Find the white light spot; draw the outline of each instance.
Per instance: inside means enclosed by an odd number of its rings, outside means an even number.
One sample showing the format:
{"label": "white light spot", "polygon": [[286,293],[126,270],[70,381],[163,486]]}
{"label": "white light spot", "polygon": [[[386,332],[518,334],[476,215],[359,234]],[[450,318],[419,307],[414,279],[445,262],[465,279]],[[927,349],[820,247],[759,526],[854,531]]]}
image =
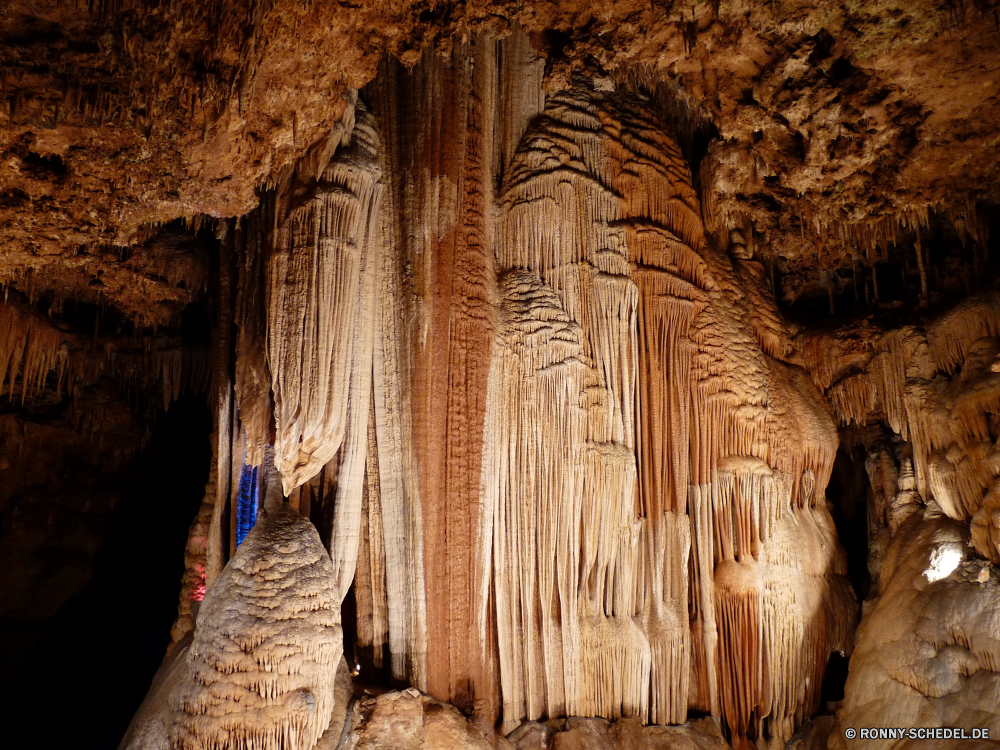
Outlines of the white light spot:
{"label": "white light spot", "polygon": [[956,543],[945,543],[932,550],[929,560],[929,566],[923,573],[929,582],[934,582],[943,579],[952,573],[962,561],[964,556],[962,550]]}

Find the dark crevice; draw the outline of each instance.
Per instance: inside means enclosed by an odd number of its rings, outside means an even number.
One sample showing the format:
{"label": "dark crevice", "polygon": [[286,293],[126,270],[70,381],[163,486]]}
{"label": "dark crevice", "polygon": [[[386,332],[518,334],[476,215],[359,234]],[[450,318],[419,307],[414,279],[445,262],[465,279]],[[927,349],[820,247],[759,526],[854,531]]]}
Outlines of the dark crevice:
{"label": "dark crevice", "polygon": [[7,707],[18,720],[7,724],[5,740],[16,746],[19,738],[28,746],[70,746],[105,750],[116,746],[145,694],[170,642],[170,628],[177,614],[177,597],[184,566],[183,554],[189,526],[200,505],[209,471],[211,418],[202,397],[184,397],[158,418],[146,450],[135,458],[119,484],[120,502],[107,517],[105,539],[95,558],[91,580],[40,628],[40,636],[17,672],[4,672],[2,689]]}
{"label": "dark crevice", "polygon": [[868,508],[872,498],[872,489],[865,465],[865,451],[860,445],[849,448],[842,445],[838,451],[827,491],[827,498],[832,504],[832,515],[839,539],[847,555],[848,577],[859,601],[867,598],[872,583],[868,567],[869,546],[868,539]]}

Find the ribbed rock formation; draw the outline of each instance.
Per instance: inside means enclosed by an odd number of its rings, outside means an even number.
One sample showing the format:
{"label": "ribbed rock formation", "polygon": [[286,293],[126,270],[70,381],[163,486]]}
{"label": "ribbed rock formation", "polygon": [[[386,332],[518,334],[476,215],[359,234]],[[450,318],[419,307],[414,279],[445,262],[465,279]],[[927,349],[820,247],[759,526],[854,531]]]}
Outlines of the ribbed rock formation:
{"label": "ribbed rock formation", "polygon": [[285,505],[264,513],[219,577],[205,594],[190,645],[181,644],[169,658],[173,660],[153,687],[120,747],[124,750],[171,748],[177,750],[275,748],[306,750],[313,747],[328,725],[333,708],[334,676],[343,651],[339,604],[331,562],[313,525]]}
{"label": "ribbed rock formation", "polygon": [[[486,419],[483,488],[493,558],[504,726],[551,715],[639,716],[654,723],[681,723],[690,704],[720,713],[737,739],[764,737],[782,743],[816,707],[827,652],[849,649],[853,602],[823,496],[837,441],[832,421],[807,376],[764,355],[732,267],[705,241],[688,173],[678,150],[641,99],[580,88],[553,98],[524,136],[504,182],[497,250],[501,299]],[[695,633],[688,630],[688,601]]]}
{"label": "ribbed rock formation", "polygon": [[[166,749],[390,747],[730,747],[740,750],[843,746],[846,726],[951,723],[996,727],[996,571],[1000,561],[1000,297],[998,257],[1000,14],[996,1],[915,3],[813,0],[778,3],[383,2],[11,0],[0,14],[0,554],[0,655],[15,654],[0,703],[34,704],[52,664],[87,654],[47,632],[46,621],[83,622],[78,641],[100,631],[101,595],[158,579],[141,544],[187,533],[179,606],[166,661],[122,746]],[[134,508],[165,473],[191,495]],[[127,540],[119,557],[96,554],[115,535]],[[191,460],[211,440],[211,470]],[[142,606],[152,634],[157,607]]]}
{"label": "ribbed rock formation", "polygon": [[[350,147],[340,149],[307,197],[292,196],[289,215],[282,218],[267,269],[268,352],[271,365],[276,427],[275,460],[286,494],[317,474],[342,446],[355,457],[347,471],[359,478],[363,469],[369,397],[373,291],[370,282],[374,271],[381,190],[378,135],[361,104],[349,135]],[[361,489],[357,479],[351,489]]]}
{"label": "ribbed rock formation", "polygon": [[273,453],[259,419],[270,408],[259,387],[260,356],[248,334],[262,325],[245,290],[237,303],[236,420],[216,455],[231,455],[228,507],[219,486],[213,519],[236,505],[236,478],[258,459],[266,475],[271,457],[292,503],[328,528],[338,605],[353,584],[359,651],[366,664],[502,723],[505,733],[527,720],[564,716],[635,717],[654,724],[682,724],[691,706],[719,716],[737,744],[781,744],[816,707],[828,652],[849,650],[855,608],[824,497],[836,445],[835,427],[814,385],[801,370],[771,357],[789,355],[791,338],[765,292],[762,271],[734,234],[735,267],[704,235],[689,170],[649,99],[584,83],[543,100],[536,61],[522,36],[498,44],[476,38],[450,64],[430,56],[409,76],[390,66],[367,94],[379,125],[360,102],[323,147],[321,169],[308,159],[248,226],[275,212],[273,235],[236,234],[235,249],[243,286],[266,264],[266,329],[275,429]]}

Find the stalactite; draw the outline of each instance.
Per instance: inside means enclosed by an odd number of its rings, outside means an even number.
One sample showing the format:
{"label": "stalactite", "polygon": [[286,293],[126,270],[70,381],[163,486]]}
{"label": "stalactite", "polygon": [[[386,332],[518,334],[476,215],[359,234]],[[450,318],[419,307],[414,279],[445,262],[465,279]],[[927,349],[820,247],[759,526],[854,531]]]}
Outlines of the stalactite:
{"label": "stalactite", "polygon": [[[993,556],[988,540],[984,495],[1000,468],[1000,454],[989,422],[1000,410],[1000,380],[993,369],[1000,347],[1000,319],[997,287],[976,293],[923,327],[910,326],[866,336],[873,341],[866,352],[838,369],[817,354],[825,349],[842,353],[850,348],[850,331],[815,337],[805,344],[805,359],[813,368],[817,383],[826,385],[828,397],[842,424],[866,424],[880,418],[903,439],[911,443],[914,492],[925,500],[934,499],[949,518],[976,524],[980,554]],[[894,532],[915,506],[908,489],[906,496],[896,500],[891,513]]]}
{"label": "stalactite", "polygon": [[[408,392],[404,385],[408,379],[405,337],[401,335],[400,304],[402,296],[396,258],[384,255],[379,276],[378,297],[386,302],[380,306],[376,322],[373,369],[374,373],[374,418],[378,474],[378,483],[368,481],[369,503],[378,502],[381,512],[383,538],[381,544],[385,552],[386,600],[392,677],[419,686],[425,685],[427,640],[420,491],[413,451]],[[372,495],[377,488],[377,500]]]}
{"label": "stalactite", "polygon": [[269,441],[273,422],[271,398],[271,374],[267,359],[266,338],[267,313],[266,309],[265,262],[266,249],[274,223],[275,195],[271,193],[264,196],[257,211],[236,222],[233,231],[236,239],[238,288],[234,316],[237,326],[235,345],[234,391],[240,422],[247,435],[246,464],[252,467],[260,467],[264,461],[264,450]]}
{"label": "stalactite", "polygon": [[40,394],[46,386],[49,375],[55,372],[57,394],[65,388],[72,389],[73,381],[67,379],[69,362],[65,336],[30,311],[21,309],[5,302],[0,307],[0,394],[5,390],[8,400],[13,400],[16,392],[21,403]]}
{"label": "stalactite", "polygon": [[[488,436],[483,485],[489,496],[498,480],[500,494],[486,501],[494,510],[494,556],[505,723],[559,711],[610,716],[639,715],[660,722],[677,721],[686,713],[689,646],[685,610],[689,537],[687,518],[667,512],[687,501],[685,464],[660,442],[668,424],[684,423],[684,389],[660,399],[670,377],[682,373],[683,354],[673,354],[665,373],[662,362],[692,316],[691,283],[670,276],[677,267],[696,275],[699,263],[677,238],[698,232],[688,212],[691,198],[676,161],[676,147],[656,134],[654,123],[629,101],[626,118],[580,91],[554,99],[518,151],[507,176],[498,257],[500,266],[529,269],[504,276],[504,340],[491,368],[491,392],[506,393],[522,427],[511,433]],[[521,481],[508,476],[505,444],[539,433],[536,446],[520,458],[536,466]],[[643,345],[636,336],[639,298],[648,287],[650,307],[642,314]],[[555,519],[586,518],[579,541]],[[682,295],[676,306],[653,302],[657,293]],[[667,149],[668,157],[645,147],[651,135]],[[650,421],[639,434],[636,409],[648,411]],[[643,516],[637,516],[636,477],[642,492]],[[660,192],[646,192],[646,176],[659,181]],[[552,611],[576,614],[555,626]],[[564,550],[548,565],[542,549]],[[630,260],[650,271],[634,279]],[[636,393],[636,380],[651,379],[644,394]],[[503,572],[514,564],[523,572],[512,580]],[[575,492],[582,492],[582,505],[565,505]],[[645,455],[637,475],[637,439]],[[578,582],[565,576],[572,570],[582,570]],[[594,525],[601,517],[616,519],[612,524]],[[556,221],[539,218],[555,208]],[[630,160],[637,173],[622,169]]]}
{"label": "stalactite", "polygon": [[[367,398],[351,392],[352,377],[364,367],[366,331],[370,331],[370,316],[363,301],[366,283],[365,267],[372,256],[380,194],[379,138],[369,117],[360,106],[350,146],[329,163],[310,195],[299,199],[278,229],[275,249],[267,263],[268,355],[271,365],[276,427],[275,458],[286,494],[320,471],[343,444],[348,427],[348,413],[352,395],[362,399],[362,414],[367,415]],[[353,434],[367,435],[363,418],[354,419]],[[365,451],[352,448],[352,456],[363,456]]]}
{"label": "stalactite", "polygon": [[146,336],[129,341],[97,339],[93,340],[62,330],[41,315],[30,305],[11,299],[0,305],[0,394],[24,404],[44,396],[59,399],[76,394],[78,389],[94,385],[103,377],[109,376],[122,393],[140,407],[157,398],[165,411],[182,395],[206,392],[210,379],[208,351],[181,347],[176,336]]}
{"label": "stalactite", "polygon": [[[875,335],[868,355],[862,357],[837,381],[835,371],[807,352],[806,359],[816,365],[817,383],[828,382],[827,395],[842,424],[865,424],[880,416],[900,437],[912,443],[914,472],[920,496],[935,499],[949,518],[968,521],[982,508],[984,492],[1000,466],[1000,450],[994,445],[988,422],[989,415],[1000,412],[1000,381],[991,369],[1000,348],[996,288],[981,291],[921,328],[909,326]],[[844,349],[844,334],[835,334],[841,341],[820,336],[807,344],[807,351]]]}
{"label": "stalactite", "polygon": [[787,360],[793,353],[794,347],[788,330],[774,300],[773,294],[769,292],[765,278],[763,265],[751,259],[736,259],[733,264],[747,294],[750,310],[750,322],[758,342],[765,353],[776,359]]}
{"label": "stalactite", "polygon": [[384,526],[382,516],[377,437],[373,394],[371,407],[362,512],[362,521],[355,589],[357,608],[357,644],[360,650],[371,652],[372,665],[377,669],[383,668],[383,649],[389,645],[389,629],[386,579],[386,555]]}
{"label": "stalactite", "polygon": [[720,563],[715,572],[716,619],[719,630],[719,664],[721,709],[735,738],[735,746],[741,750],[747,746],[746,739],[756,734],[756,725],[760,715],[761,690],[760,655],[761,640],[759,632],[761,618],[760,607],[760,585],[754,559],[741,562],[729,559]]}
{"label": "stalactite", "polygon": [[232,406],[232,379],[230,373],[232,354],[230,345],[233,316],[232,274],[233,270],[233,233],[223,224],[219,248],[218,307],[212,334],[212,357],[213,425],[213,458],[216,481],[216,495],[213,506],[206,552],[206,589],[210,588],[225,566],[230,548],[226,531],[223,527],[224,511],[231,506],[231,491],[235,489],[232,475],[234,470],[233,449],[235,415]]}
{"label": "stalactite", "polygon": [[973,343],[984,337],[1000,338],[1000,289],[993,287],[973,294],[958,305],[935,320],[927,327],[927,335],[931,356],[936,366],[949,374],[954,373],[957,368],[966,358]]}
{"label": "stalactite", "polygon": [[973,542],[977,552],[996,564],[1000,564],[1000,479],[994,478],[991,482],[988,490],[983,499],[983,503],[972,519],[971,533]]}
{"label": "stalactite", "polygon": [[[833,422],[814,385],[792,364],[791,338],[765,289],[768,281],[738,231],[731,236],[735,266],[706,239],[685,160],[644,98],[579,84],[541,104],[539,62],[517,36],[507,45],[477,38],[457,49],[451,63],[429,55],[409,78],[383,63],[383,80],[365,93],[380,120],[381,136],[362,103],[351,110],[354,120],[309,151],[316,158],[282,177],[256,217],[230,231],[243,287],[266,284],[267,358],[260,356],[261,317],[249,293],[236,299],[236,404],[225,427],[247,444],[247,459],[228,466],[233,494],[245,464],[270,470],[264,425],[271,406],[261,377],[269,372],[276,428],[273,452],[286,491],[299,508],[312,503],[310,478],[322,470],[336,476],[334,501],[328,505],[334,601],[355,582],[359,643],[377,667],[387,645],[392,675],[494,717],[500,701],[505,729],[542,716],[638,716],[644,722],[679,723],[693,704],[720,714],[738,743],[766,736],[782,743],[816,706],[826,652],[843,644],[853,613],[823,496],[837,447]],[[865,384],[864,401],[906,405],[899,379]],[[895,376],[901,361],[887,344],[887,366]]]}
{"label": "stalactite", "polygon": [[921,306],[926,307],[929,301],[927,273],[925,268],[924,257],[920,236],[920,228],[918,227],[915,234],[914,246],[914,250],[916,254],[920,285],[920,302]]}
{"label": "stalactite", "polygon": [[718,643],[718,631],[715,608],[714,573],[715,569],[714,524],[712,514],[711,485],[690,487],[688,507],[692,528],[692,566],[690,606],[695,682],[692,686],[692,705],[717,716],[721,715],[717,651]]}
{"label": "stalactite", "polygon": [[[545,714],[589,715],[595,708],[582,702],[579,659],[590,657],[599,644],[587,638],[578,614],[580,597],[576,579],[583,540],[579,536],[581,470],[585,417],[579,405],[585,377],[580,328],[569,320],[554,292],[530,272],[512,272],[501,280],[500,340],[496,342],[490,373],[490,397],[501,410],[513,409],[512,419],[487,419],[483,477],[486,507],[494,514],[492,544],[504,721],[512,730],[524,717],[535,719]],[[555,606],[562,614],[563,628],[553,618]],[[618,668],[633,670],[632,661]]]}

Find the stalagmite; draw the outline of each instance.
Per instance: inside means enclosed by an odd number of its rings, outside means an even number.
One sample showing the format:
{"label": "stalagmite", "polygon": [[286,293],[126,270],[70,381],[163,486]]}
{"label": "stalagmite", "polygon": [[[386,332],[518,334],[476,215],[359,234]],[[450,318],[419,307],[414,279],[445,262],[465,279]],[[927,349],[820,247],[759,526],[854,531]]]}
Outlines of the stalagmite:
{"label": "stalagmite", "polygon": [[171,630],[171,649],[186,636],[194,630],[197,609],[206,594],[206,576],[208,545],[212,517],[217,491],[217,469],[213,463],[205,491],[205,495],[196,517],[190,526],[184,557],[185,571],[182,578],[177,617]]}
{"label": "stalagmite", "polygon": [[343,650],[338,596],[330,560],[313,525],[283,504],[265,513],[204,597],[190,646],[179,645],[169,680],[155,684],[120,747],[125,750],[155,747],[176,750],[311,749],[328,725],[332,711],[334,674]]}
{"label": "stalagmite", "polygon": [[[704,238],[688,173],[676,148],[639,98],[598,93],[580,84],[552,98],[524,138],[505,177],[497,245],[501,306],[490,376],[482,487],[492,545],[504,726],[551,715],[637,716],[656,723],[680,722],[692,703],[720,713],[740,744],[765,736],[782,743],[815,708],[827,649],[847,649],[854,605],[823,498],[836,446],[836,432],[819,394],[801,371],[769,359],[761,349],[789,356],[792,342],[777,313],[751,312],[752,300],[760,299],[763,276],[744,260],[742,283],[754,287],[755,298],[742,293],[734,269]],[[826,552],[798,560],[785,550],[815,547]],[[693,651],[696,683],[687,684]]]}

